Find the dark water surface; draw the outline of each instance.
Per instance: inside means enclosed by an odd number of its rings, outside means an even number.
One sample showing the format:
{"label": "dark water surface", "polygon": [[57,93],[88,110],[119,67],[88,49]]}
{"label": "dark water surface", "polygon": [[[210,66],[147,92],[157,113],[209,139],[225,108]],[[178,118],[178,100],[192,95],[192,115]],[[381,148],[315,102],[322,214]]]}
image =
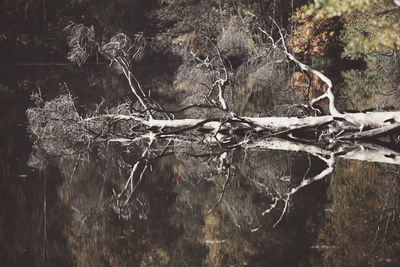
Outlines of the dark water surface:
{"label": "dark water surface", "polygon": [[[399,199],[399,167],[394,165],[338,159],[332,174],[302,189],[294,195],[281,221],[277,224],[285,205],[279,201],[275,210],[262,215],[272,205],[271,195],[278,195],[300,184],[302,180],[320,173],[325,168],[322,160],[303,152],[291,152],[280,150],[233,150],[227,156],[231,173],[227,181],[226,174],[218,169],[218,157],[202,156],[205,151],[189,151],[165,155],[151,162],[152,171],[146,172],[129,205],[123,210],[118,210],[113,203],[113,194],[124,186],[133,164],[142,155],[140,146],[128,148],[110,144],[107,149],[59,158],[50,158],[33,146],[34,139],[28,138],[25,110],[32,105],[30,98],[31,93],[40,89],[45,99],[50,99],[65,90],[65,81],[83,113],[96,109],[103,96],[106,104],[111,106],[130,96],[125,80],[120,76],[109,72],[105,66],[87,66],[82,69],[68,66],[0,67],[0,246],[0,261],[2,266],[364,266],[400,266],[400,252]],[[145,79],[144,84],[158,88],[172,88],[172,72],[161,71]],[[153,94],[166,105],[175,105],[173,96],[155,90]],[[251,101],[258,96],[248,96]],[[161,151],[164,144],[158,144]]]}

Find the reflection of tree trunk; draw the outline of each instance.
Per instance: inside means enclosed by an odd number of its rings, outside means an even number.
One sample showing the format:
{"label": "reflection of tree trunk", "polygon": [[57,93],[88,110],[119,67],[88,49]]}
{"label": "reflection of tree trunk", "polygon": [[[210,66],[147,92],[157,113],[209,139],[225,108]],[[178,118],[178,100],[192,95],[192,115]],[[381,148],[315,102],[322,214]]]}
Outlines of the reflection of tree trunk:
{"label": "reflection of tree trunk", "polygon": [[287,151],[302,151],[316,156],[329,157],[327,156],[339,157],[344,159],[383,163],[400,165],[400,153],[378,145],[360,142],[356,144],[350,143],[341,143],[336,150],[333,151],[321,148],[315,145],[307,144],[303,144],[287,140],[272,138],[261,140],[247,145],[247,148],[260,149],[284,150]]}

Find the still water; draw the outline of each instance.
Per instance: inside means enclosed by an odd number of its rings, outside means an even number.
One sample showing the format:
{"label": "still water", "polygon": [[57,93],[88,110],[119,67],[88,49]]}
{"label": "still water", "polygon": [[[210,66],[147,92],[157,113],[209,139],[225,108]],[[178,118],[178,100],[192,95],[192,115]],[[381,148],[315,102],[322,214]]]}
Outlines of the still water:
{"label": "still water", "polygon": [[[304,152],[261,149],[253,150],[236,149],[224,155],[227,162],[222,171],[219,161],[221,154],[199,148],[180,146],[151,160],[151,169],[144,174],[128,206],[122,210],[115,206],[113,196],[123,188],[134,163],[141,157],[142,146],[128,147],[110,145],[78,155],[51,157],[37,147],[27,131],[25,110],[31,106],[30,94],[39,89],[46,100],[56,96],[67,85],[83,114],[99,107],[94,104],[103,100],[109,107],[131,96],[123,78],[107,70],[106,66],[87,66],[80,68],[67,66],[0,67],[0,180],[0,261],[3,266],[367,266],[396,266],[400,265],[399,181],[400,167],[394,165],[337,158],[333,173],[299,190],[286,205],[281,200],[270,210],[274,197],[279,197],[299,185],[304,180],[321,173],[326,167],[322,159]],[[172,86],[173,72],[161,71],[144,79],[143,83],[161,89],[152,93],[167,107],[176,105],[174,97],[160,90]],[[250,104],[271,105],[262,101],[260,95],[245,94]],[[241,107],[242,113],[251,112],[248,107]],[[159,153],[166,144],[158,144]]]}

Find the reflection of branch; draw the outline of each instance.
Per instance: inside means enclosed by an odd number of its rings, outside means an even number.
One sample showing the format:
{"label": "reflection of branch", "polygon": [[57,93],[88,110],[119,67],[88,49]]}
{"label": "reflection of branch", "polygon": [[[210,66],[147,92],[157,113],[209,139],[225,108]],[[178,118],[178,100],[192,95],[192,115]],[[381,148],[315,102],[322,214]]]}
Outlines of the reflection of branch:
{"label": "reflection of branch", "polygon": [[[150,161],[156,160],[170,154],[166,153],[170,146],[172,141],[170,141],[165,145],[160,154],[155,156],[156,157],[151,158],[148,156],[152,153],[151,147],[154,142],[154,140],[149,143],[148,147],[144,150],[140,158],[136,162],[132,169],[129,177],[127,180],[123,189],[119,194],[115,194],[118,201],[124,194],[126,198],[122,205],[123,206],[127,204],[136,190],[143,179],[145,173],[149,167],[151,168]],[[138,173],[140,169],[141,169],[138,179],[134,186],[133,182],[134,178]],[[143,168],[139,168],[139,167],[142,162],[144,162]]]}
{"label": "reflection of branch", "polygon": [[[397,181],[399,173],[397,172],[398,173],[394,173],[393,180],[393,181],[389,188],[389,192],[387,192],[385,196],[378,195],[383,202],[384,202],[378,223],[377,224],[377,228],[375,234],[375,238],[378,238],[379,233],[382,229],[383,231],[383,235],[386,235],[390,222],[391,221],[395,221],[396,217],[396,213],[398,212],[398,208],[395,206],[398,206],[397,201],[398,203]],[[383,221],[384,217],[387,217],[385,222],[384,223]],[[400,221],[400,217],[396,220]],[[381,228],[381,226],[382,221],[383,225]]]}
{"label": "reflection of branch", "polygon": [[221,202],[223,198],[226,188],[230,178],[230,168],[228,168],[225,181],[221,190],[220,195],[218,200],[215,204],[207,213],[207,214],[211,214],[218,206]]}
{"label": "reflection of branch", "polygon": [[310,154],[307,154],[308,162],[308,167],[304,175],[303,176],[303,180],[305,180],[308,175],[309,172],[311,168],[312,163],[311,160]]}
{"label": "reflection of branch", "polygon": [[[287,210],[288,205],[291,197],[301,189],[323,178],[332,173],[336,157],[334,152],[327,151],[311,145],[293,143],[289,141],[285,141],[277,140],[276,145],[272,139],[270,143],[264,141],[262,144],[263,147],[281,150],[296,151],[303,151],[313,155],[319,158],[324,161],[328,165],[325,169],[318,174],[311,178],[305,179],[298,186],[293,188],[287,193],[285,197],[282,196],[278,198],[276,197],[274,198],[274,202],[269,209],[265,210],[262,214],[263,216],[271,212],[277,205],[278,201],[284,201],[284,207],[278,220],[273,227],[275,227],[282,219]],[[257,145],[260,147],[261,143]]]}
{"label": "reflection of branch", "polygon": [[131,197],[136,190],[141,181],[142,181],[144,174],[146,171],[149,165],[147,160],[145,160],[145,165],[141,173],[140,174],[139,178],[137,182],[133,188],[133,181],[131,178],[131,184],[130,182],[131,188],[129,194],[128,194],[126,199],[124,203],[125,206],[129,201]]}
{"label": "reflection of branch", "polygon": [[[284,207],[278,220],[274,223],[273,228],[275,228],[280,222],[283,218],[287,210],[288,205],[290,200],[293,195],[303,188],[322,179],[332,173],[334,169],[335,157],[330,158],[332,159],[327,160],[328,166],[321,172],[315,176],[311,178],[303,180],[297,187],[292,188],[285,198],[281,199],[284,203]],[[263,212],[262,215],[264,215],[268,212],[269,212],[273,209],[267,209],[269,210]],[[276,204],[273,206],[276,207]]]}
{"label": "reflection of branch", "polygon": [[342,143],[337,150],[333,151],[322,149],[313,145],[295,143],[287,140],[269,139],[246,145],[248,149],[260,149],[265,148],[277,150],[296,151],[302,151],[308,153],[317,157],[326,163],[326,168],[316,175],[310,178],[304,180],[297,186],[293,188],[283,196],[275,197],[273,198],[273,202],[269,208],[262,213],[263,216],[269,213],[276,208],[279,201],[284,201],[284,207],[279,218],[275,223],[273,227],[277,226],[287,211],[287,208],[292,196],[305,187],[320,180],[329,175],[333,172],[335,162],[338,157],[349,159],[395,164],[400,165],[400,153],[391,150],[380,146],[364,143],[359,143],[358,145]]}
{"label": "reflection of branch", "polygon": [[81,153],[79,153],[77,160],[75,162],[73,170],[70,176],[69,184],[70,183],[72,182],[72,179],[74,175],[78,165],[81,157]]}
{"label": "reflection of branch", "polygon": [[[134,192],[141,181],[143,177],[144,173],[148,166],[148,162],[147,158],[146,158],[149,153],[151,145],[153,144],[153,141],[151,141],[148,146],[143,152],[140,159],[136,162],[132,169],[129,177],[122,191],[117,195],[116,196],[117,199],[120,199],[127,191],[130,185],[130,190],[124,203],[126,205],[133,193]],[[142,161],[145,161],[146,163],[141,172],[139,176],[139,179],[134,188],[133,184],[133,180],[135,176],[139,169],[139,166]]]}

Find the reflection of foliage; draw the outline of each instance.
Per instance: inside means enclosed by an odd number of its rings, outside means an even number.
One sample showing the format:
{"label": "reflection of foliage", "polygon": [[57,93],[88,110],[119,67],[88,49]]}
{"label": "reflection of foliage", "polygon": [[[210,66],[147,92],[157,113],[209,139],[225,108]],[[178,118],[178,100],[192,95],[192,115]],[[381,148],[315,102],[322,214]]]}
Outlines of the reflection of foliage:
{"label": "reflection of foliage", "polygon": [[348,95],[357,110],[362,110],[372,108],[382,109],[391,106],[398,107],[398,102],[391,96],[398,95],[400,78],[399,66],[400,68],[399,57],[388,56],[377,54],[371,54],[366,57],[367,66],[365,70],[361,71],[357,70],[350,70],[342,73],[345,82],[345,86],[342,92]]}
{"label": "reflection of foliage", "polygon": [[182,234],[172,245],[171,258],[170,264],[173,266],[200,266],[207,253],[207,249],[205,245],[201,243],[201,231],[204,225],[202,213],[204,202],[208,200],[209,190],[204,182],[194,186],[185,181],[183,181],[178,183],[174,189],[177,195],[175,203],[171,210],[170,223],[172,225],[179,228]]}
{"label": "reflection of foliage", "polygon": [[69,209],[60,200],[56,193],[56,189],[59,184],[59,180],[55,178],[58,171],[54,168],[48,168],[46,173],[39,171],[34,171],[26,165],[31,148],[31,143],[26,135],[25,127],[20,127],[26,120],[24,110],[29,104],[29,96],[12,83],[13,77],[8,73],[2,75],[3,80],[11,90],[0,93],[0,115],[2,119],[0,125],[0,173],[0,200],[2,204],[0,208],[0,261],[2,266],[53,266],[62,263],[70,266],[74,265],[73,259],[63,234],[64,223],[69,223],[70,219]]}
{"label": "reflection of foliage", "polygon": [[[291,157],[287,157],[287,153],[272,151],[252,151],[246,152],[246,156],[240,151],[234,151],[230,157],[235,160],[226,167],[232,170],[227,174],[218,169],[219,164],[216,159],[208,160],[209,164],[193,164],[194,160],[200,161],[197,159],[183,158],[179,160],[180,163],[178,168],[179,176],[191,189],[179,191],[178,197],[179,209],[181,212],[187,211],[198,214],[205,209],[210,210],[214,205],[212,201],[217,201],[219,193],[218,190],[224,190],[222,197],[222,201],[224,210],[231,220],[232,224],[242,229],[255,231],[264,224],[261,214],[268,208],[275,198],[280,198],[286,194],[291,190]],[[205,189],[205,191],[209,191],[206,197],[202,195],[194,194],[192,186],[204,186],[204,181],[212,182],[216,187]],[[201,203],[203,208],[197,206],[193,203]],[[202,201],[197,200],[200,197],[204,197]],[[246,158],[239,164],[241,158]],[[225,178],[226,174],[230,176],[228,179]],[[271,218],[267,221],[272,221],[275,219]],[[279,211],[275,212],[279,215]],[[279,162],[282,164],[275,164]]]}
{"label": "reflection of foliage", "polygon": [[[175,249],[173,261],[177,265],[187,266],[197,258],[197,264],[201,263],[216,266],[228,266],[238,264],[254,266],[260,265],[293,266],[302,262],[306,263],[312,238],[304,233],[306,225],[310,222],[304,214],[310,215],[313,211],[309,208],[313,198],[307,193],[297,202],[293,204],[292,214],[275,229],[269,227],[275,221],[279,214],[264,217],[260,215],[271,200],[271,194],[284,194],[290,189],[289,184],[299,182],[296,177],[303,175],[303,161],[297,167],[295,180],[292,175],[292,156],[285,152],[271,151],[235,151],[228,157],[230,162],[227,167],[231,168],[232,176],[227,186],[221,204],[211,213],[207,213],[217,200],[225,180],[225,172],[217,173],[212,171],[213,167],[209,167],[208,174],[203,169],[196,178],[196,171],[200,171],[205,165],[190,172],[191,179],[182,179],[181,174],[188,175],[187,169],[194,168],[191,160],[183,159],[178,161],[178,172],[179,182],[174,189],[177,194],[171,223],[182,227],[182,236],[172,245]],[[182,254],[188,252],[188,248],[197,249],[198,253]],[[211,166],[216,159],[211,159]],[[319,170],[311,170],[310,174]],[[206,251],[203,244],[208,248]]]}
{"label": "reflection of foliage", "polygon": [[353,70],[349,70],[342,74],[345,81],[346,85],[343,89],[343,93],[347,95],[351,99],[351,103],[354,104],[354,108],[357,110],[365,110],[375,106],[376,102],[376,91],[381,89],[376,87],[376,82],[380,81],[373,78],[375,77],[370,78],[364,71]]}
{"label": "reflection of foliage", "polygon": [[[125,165],[123,159],[118,157],[118,154],[110,153],[114,150],[110,148],[105,154],[98,151],[97,155],[90,154],[85,156],[65,157],[61,158],[59,163],[64,177],[64,183],[58,190],[61,200],[73,210],[73,219],[69,227],[65,229],[65,235],[67,236],[69,244],[79,266],[96,266],[107,263],[111,265],[116,264],[120,266],[126,266],[128,257],[132,252],[124,250],[120,251],[114,247],[122,241],[128,238],[131,238],[134,230],[133,223],[139,224],[140,220],[147,219],[148,212],[142,215],[142,210],[136,210],[137,202],[146,203],[147,199],[143,192],[137,192],[127,207],[134,207],[127,212],[121,212],[112,200],[113,189],[118,187],[124,183],[125,178],[128,174],[128,166]],[[124,219],[127,223],[116,220],[117,216]],[[113,227],[113,223],[121,227]],[[102,153],[105,158],[99,157]],[[106,165],[101,162],[108,162]],[[86,158],[90,158],[89,162]]]}
{"label": "reflection of foliage", "polygon": [[260,223],[258,219],[257,212],[251,196],[247,191],[241,195],[235,194],[226,194],[226,197],[224,199],[224,205],[227,211],[230,215],[234,224],[238,227],[245,229],[256,230],[260,227]]}
{"label": "reflection of foliage", "polygon": [[[215,162],[209,162],[209,159],[205,158],[188,157],[188,156],[184,154],[181,156],[178,154],[177,156],[180,161],[180,164],[177,170],[179,173],[180,178],[186,182],[188,182],[193,185],[199,184],[201,182],[208,179],[213,175],[217,174],[216,166]],[[213,166],[214,168],[210,167]]]}
{"label": "reflection of foliage", "polygon": [[[128,156],[119,149],[110,145],[106,147],[99,146],[94,149],[95,153],[89,152],[78,155],[60,155],[42,163],[42,166],[57,165],[63,182],[55,190],[62,204],[69,207],[70,221],[62,220],[61,223],[65,224],[62,232],[67,242],[67,246],[72,254],[68,258],[73,258],[77,266],[115,266],[136,266],[140,264],[146,266],[154,266],[162,263],[167,264],[170,258],[169,253],[169,247],[159,243],[163,236],[164,231],[172,233],[176,230],[167,223],[157,225],[158,229],[149,231],[144,221],[158,221],[164,217],[173,194],[169,188],[172,180],[163,174],[164,170],[160,166],[170,164],[168,160],[159,165],[151,175],[147,175],[143,185],[135,192],[125,209],[121,211],[113,199],[115,191],[119,191],[124,184],[131,168],[128,159],[132,160],[136,157],[140,157],[140,153],[135,153],[138,149],[132,147],[133,151]],[[165,193],[150,194],[151,190],[159,186],[165,189]],[[48,172],[45,167],[41,172]],[[166,177],[164,181],[159,177]]]}
{"label": "reflection of foliage", "polygon": [[[289,183],[291,176],[291,157],[286,152],[280,151],[266,151],[258,152],[256,151],[252,153],[252,157],[247,159],[242,162],[240,170],[242,171],[241,175],[251,182],[259,192],[264,192],[272,196],[283,195],[288,191]],[[277,162],[281,164],[272,164]]]}
{"label": "reflection of foliage", "polygon": [[399,264],[400,241],[400,233],[398,213],[400,206],[398,172],[392,172],[395,168],[391,166],[386,167],[375,164],[368,164],[355,161],[339,161],[337,170],[331,183],[330,190],[332,202],[326,209],[327,214],[325,225],[321,230],[317,248],[323,249],[323,266],[348,266],[373,265],[386,266]]}
{"label": "reflection of foliage", "polygon": [[29,175],[29,179],[21,181],[18,177],[19,173],[23,167],[22,163],[20,168],[11,169],[5,166],[4,158],[0,158],[0,169],[5,170],[0,177],[1,186],[0,191],[1,201],[5,204],[0,206],[0,259],[3,266],[53,266],[62,262],[66,265],[73,265],[74,261],[70,251],[67,245],[67,241],[63,233],[64,224],[70,223],[70,216],[69,209],[60,200],[56,193],[56,189],[59,182],[52,178],[57,175],[57,171],[53,168],[48,168],[46,173],[38,171],[38,175],[33,174]]}

